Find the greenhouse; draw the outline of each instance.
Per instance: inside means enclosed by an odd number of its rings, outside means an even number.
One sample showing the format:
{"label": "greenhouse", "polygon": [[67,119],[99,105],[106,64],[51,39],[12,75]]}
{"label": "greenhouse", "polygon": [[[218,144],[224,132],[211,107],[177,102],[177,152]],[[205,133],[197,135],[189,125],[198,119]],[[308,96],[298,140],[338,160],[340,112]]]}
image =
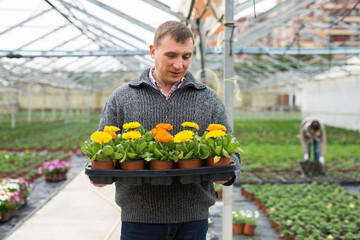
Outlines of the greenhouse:
{"label": "greenhouse", "polygon": [[70,239],[89,240],[168,239],[229,240],[234,239],[283,240],[353,240],[360,238],[360,0],[153,0],[114,1],[108,0],[1,0],[0,5],[0,240],[57,240]]}

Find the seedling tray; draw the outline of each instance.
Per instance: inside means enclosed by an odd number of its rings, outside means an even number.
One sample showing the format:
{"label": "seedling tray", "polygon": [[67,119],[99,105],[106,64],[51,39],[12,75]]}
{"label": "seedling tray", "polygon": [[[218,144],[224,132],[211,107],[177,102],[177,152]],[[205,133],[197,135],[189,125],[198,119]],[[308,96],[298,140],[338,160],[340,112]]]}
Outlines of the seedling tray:
{"label": "seedling tray", "polygon": [[154,185],[170,185],[175,182],[179,182],[183,184],[199,183],[207,181],[225,181],[234,176],[236,168],[235,163],[231,162],[231,164],[227,166],[211,167],[203,166],[199,168],[185,169],[156,170],[145,169],[143,170],[123,170],[119,169],[107,170],[93,170],[90,162],[85,165],[85,174],[96,184],[111,184],[114,182],[119,182],[130,185],[141,185],[147,183]]}
{"label": "seedling tray", "polygon": [[301,161],[303,162],[299,162],[300,169],[302,174],[303,175],[307,177],[322,176],[326,176],[326,174],[321,164],[322,163],[311,161]]}

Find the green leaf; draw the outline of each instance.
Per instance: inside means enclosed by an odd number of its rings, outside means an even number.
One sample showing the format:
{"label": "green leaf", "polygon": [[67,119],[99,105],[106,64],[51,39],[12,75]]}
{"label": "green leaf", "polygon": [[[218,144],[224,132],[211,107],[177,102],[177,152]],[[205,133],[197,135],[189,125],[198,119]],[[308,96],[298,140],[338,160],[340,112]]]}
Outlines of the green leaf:
{"label": "green leaf", "polygon": [[154,151],[156,158],[161,159],[159,158],[163,157],[163,154],[156,148]]}
{"label": "green leaf", "polygon": [[128,154],[128,158],[133,159],[138,155],[135,153],[128,153],[127,156]]}
{"label": "green leaf", "polygon": [[193,154],[193,150],[191,151],[187,154],[186,155],[184,158],[185,159],[191,159],[191,158]]}
{"label": "green leaf", "polygon": [[112,147],[108,145],[107,145],[103,147],[102,152],[105,156],[111,156],[113,153],[114,152]]}
{"label": "green leaf", "polygon": [[219,155],[220,156],[222,151],[222,147],[220,146],[216,146],[215,151],[216,155]]}
{"label": "green leaf", "polygon": [[230,157],[230,156],[226,150],[224,149],[222,149],[222,155],[226,157]]}
{"label": "green leaf", "polygon": [[199,158],[201,159],[205,159],[209,157],[211,151],[209,146],[205,145],[206,144],[202,144],[200,145]]}
{"label": "green leaf", "polygon": [[180,151],[181,152],[186,153],[187,152],[185,148],[184,147],[180,145],[176,145],[176,149]]}
{"label": "green leaf", "polygon": [[237,150],[238,144],[236,143],[231,143],[225,148],[227,152],[231,154],[235,153],[236,148]]}
{"label": "green leaf", "polygon": [[178,156],[179,159],[185,159],[183,157],[183,153],[182,150]]}
{"label": "green leaf", "polygon": [[210,147],[214,152],[215,150],[215,143],[213,139],[209,139],[208,142]]}
{"label": "green leaf", "polygon": [[114,157],[116,160],[120,160],[124,155],[121,153],[115,152],[114,155]]}
{"label": "green leaf", "polygon": [[137,152],[140,153],[147,147],[147,143],[145,142],[144,142],[140,144]]}

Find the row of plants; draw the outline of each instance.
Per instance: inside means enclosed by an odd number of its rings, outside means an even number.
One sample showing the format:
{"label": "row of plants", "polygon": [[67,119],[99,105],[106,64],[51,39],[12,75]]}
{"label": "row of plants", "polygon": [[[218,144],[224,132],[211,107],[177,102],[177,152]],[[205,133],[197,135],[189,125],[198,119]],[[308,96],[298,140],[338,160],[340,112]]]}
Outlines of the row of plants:
{"label": "row of plants", "polygon": [[[105,126],[104,131],[98,131],[93,133],[89,141],[85,141],[81,150],[93,163],[92,167],[96,169],[100,163],[104,162],[111,165],[110,168],[114,168],[117,161],[120,163],[121,169],[135,169],[129,164],[137,164],[142,163],[140,169],[143,169],[145,161],[150,162],[150,169],[172,169],[175,162],[179,168],[202,167],[202,160],[206,160],[208,166],[221,166],[230,164],[230,155],[243,152],[239,145],[239,142],[232,135],[225,132],[227,129],[222,124],[210,124],[204,134],[200,137],[197,131],[199,128],[197,124],[192,122],[184,122],[182,125],[185,129],[173,136],[168,132],[174,128],[171,124],[165,123],[158,124],[155,128],[150,131],[144,128],[137,122],[131,122],[123,125],[123,133],[118,133],[120,129],[114,126]],[[189,164],[192,166],[185,166]]]}
{"label": "row of plants", "polygon": [[22,154],[14,153],[15,152],[0,151],[0,177],[5,178],[16,178],[21,177],[25,179],[29,182],[33,181],[41,176],[38,172],[38,168],[40,167],[42,163],[49,161],[53,159],[68,160],[72,155],[68,152],[62,152],[62,151],[54,153],[42,153],[32,152],[28,151]]}
{"label": "row of plants", "polygon": [[62,121],[45,122],[36,122],[29,125],[24,125],[15,129],[12,129],[7,126],[5,127],[0,127],[0,149],[23,151],[27,149],[38,150],[42,150],[46,149],[53,150],[73,150],[80,149],[81,145],[85,139],[87,139],[90,133],[97,129],[98,125],[98,121],[93,120],[91,123],[76,123],[66,124]]}
{"label": "row of plants", "polygon": [[310,184],[266,184],[242,185],[242,194],[255,202],[260,209],[269,217],[271,224],[283,239],[287,240],[296,239],[310,239],[308,240],[322,239],[351,240],[360,239],[360,200],[356,194],[352,194],[342,188],[336,184],[320,183],[322,184],[312,183]]}
{"label": "row of plants", "polygon": [[251,118],[241,119],[237,118],[234,122],[234,129],[235,135],[244,145],[245,154],[242,154],[242,173],[253,173],[251,174],[242,174],[240,181],[250,183],[277,182],[297,182],[320,181],[325,181],[342,183],[347,182],[360,182],[360,170],[359,131],[354,131],[338,128],[326,126],[327,137],[327,141],[324,170],[327,174],[327,177],[301,178],[299,163],[303,157],[302,149],[299,137],[300,119],[293,118],[289,119],[285,117],[267,118],[257,118]]}
{"label": "row of plants", "polygon": [[[299,135],[301,119],[282,119],[278,118],[274,119],[257,119],[252,119],[241,120],[237,119],[234,123],[234,127],[236,135],[246,145],[253,143],[258,143],[277,144],[281,143],[288,144],[295,144],[299,143]],[[360,132],[346,129],[328,126],[325,126],[327,135],[328,144],[341,145],[356,145],[360,144]]]}
{"label": "row of plants", "polygon": [[25,180],[20,177],[16,179],[6,178],[0,179],[0,221],[5,221],[9,219],[11,215],[18,209],[25,204],[30,193],[29,183]]}

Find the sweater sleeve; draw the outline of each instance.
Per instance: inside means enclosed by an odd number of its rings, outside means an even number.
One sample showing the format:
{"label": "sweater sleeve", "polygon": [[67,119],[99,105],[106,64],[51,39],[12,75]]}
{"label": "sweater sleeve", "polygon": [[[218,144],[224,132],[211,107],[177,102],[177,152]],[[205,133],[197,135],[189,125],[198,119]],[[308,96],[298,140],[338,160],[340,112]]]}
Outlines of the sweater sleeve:
{"label": "sweater sleeve", "polygon": [[119,99],[117,99],[118,93],[118,91],[115,91],[115,92],[111,94],[109,98],[107,100],[104,107],[100,118],[99,127],[98,131],[103,131],[105,126],[115,126],[120,128],[120,132],[121,132],[124,116],[123,116],[121,108],[118,103]]}
{"label": "sweater sleeve", "polygon": [[[227,134],[228,133],[233,135],[233,132],[229,124],[224,105],[220,98],[216,95],[215,98],[214,105],[213,103],[213,108],[212,123],[221,124],[225,126],[227,130]],[[235,153],[237,154],[232,154],[231,159],[235,163],[236,167],[235,176],[236,177],[235,181],[232,181],[230,185],[234,182],[239,179],[241,171],[241,157],[239,153]]]}

